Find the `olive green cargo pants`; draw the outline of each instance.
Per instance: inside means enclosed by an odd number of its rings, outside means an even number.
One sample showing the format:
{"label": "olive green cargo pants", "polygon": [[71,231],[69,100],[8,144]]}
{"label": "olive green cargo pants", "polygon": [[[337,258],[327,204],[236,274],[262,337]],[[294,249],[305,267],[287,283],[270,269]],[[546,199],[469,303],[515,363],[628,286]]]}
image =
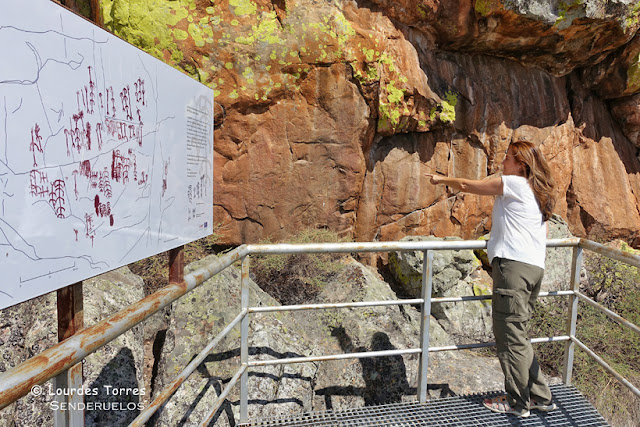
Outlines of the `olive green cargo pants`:
{"label": "olive green cargo pants", "polygon": [[540,291],[544,270],[536,266],[516,261],[495,257],[492,262],[492,272],[494,284],[492,302],[493,329],[496,341],[497,353],[505,379],[505,388],[509,405],[518,411],[529,408],[530,398],[541,404],[550,404],[552,398],[550,390],[544,379],[529,339],[527,325],[533,311],[534,304]]}

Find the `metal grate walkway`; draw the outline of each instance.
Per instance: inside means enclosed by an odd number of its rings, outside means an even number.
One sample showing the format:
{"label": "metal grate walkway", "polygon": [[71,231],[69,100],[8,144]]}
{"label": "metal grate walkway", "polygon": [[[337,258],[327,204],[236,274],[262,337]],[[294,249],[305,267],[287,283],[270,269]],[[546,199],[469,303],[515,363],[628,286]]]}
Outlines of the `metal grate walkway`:
{"label": "metal grate walkway", "polygon": [[400,426],[404,427],[415,426],[497,426],[608,426],[607,422],[583,396],[573,386],[551,385],[555,403],[560,407],[555,411],[547,413],[532,410],[529,418],[518,418],[511,415],[492,413],[481,404],[484,398],[496,396],[505,392],[496,392],[431,400],[423,405],[416,402],[364,407],[340,411],[317,412],[297,415],[286,418],[272,418],[251,422],[249,426],[323,426],[330,427],[365,426]]}

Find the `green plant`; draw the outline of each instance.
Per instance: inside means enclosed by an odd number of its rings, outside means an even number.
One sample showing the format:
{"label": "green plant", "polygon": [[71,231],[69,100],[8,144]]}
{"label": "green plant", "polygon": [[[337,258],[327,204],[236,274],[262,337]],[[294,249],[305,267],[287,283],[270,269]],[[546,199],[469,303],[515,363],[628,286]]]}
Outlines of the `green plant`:
{"label": "green plant", "polygon": [[[577,337],[618,372],[638,387],[640,381],[640,336],[630,329],[623,327],[592,306],[580,302],[578,310]],[[635,267],[587,252],[584,256],[588,279],[581,287],[581,292],[635,324],[640,326],[640,312],[637,308],[640,304],[640,272]],[[640,400],[601,367],[587,354],[576,346],[572,382],[611,424],[617,426],[634,425],[632,420],[640,419]],[[568,300],[560,300],[555,304],[539,304],[531,322],[531,336],[538,336],[542,337],[566,334],[566,322],[568,310]],[[553,375],[560,375],[563,363],[564,343],[539,345],[536,349],[539,361],[544,371]]]}
{"label": "green plant", "polygon": [[[284,305],[316,302],[317,297],[321,291],[324,283],[341,271],[343,267],[339,262],[341,255],[337,254],[322,254],[261,255],[253,257],[251,263],[252,277],[261,288]],[[326,243],[344,241],[333,232],[322,229],[307,229],[288,239],[287,243]]]}

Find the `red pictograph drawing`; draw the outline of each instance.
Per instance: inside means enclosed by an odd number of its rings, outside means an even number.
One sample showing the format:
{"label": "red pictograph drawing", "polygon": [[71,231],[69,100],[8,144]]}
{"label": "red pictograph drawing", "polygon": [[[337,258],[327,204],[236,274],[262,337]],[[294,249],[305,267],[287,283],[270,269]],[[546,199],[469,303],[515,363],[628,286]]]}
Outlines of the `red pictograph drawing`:
{"label": "red pictograph drawing", "polygon": [[36,123],[34,128],[31,129],[31,139],[30,150],[33,154],[33,167],[37,167],[37,164],[35,155],[36,151],[43,153],[42,144],[42,136],[39,135],[40,129],[39,125]]}
{"label": "red pictograph drawing", "polygon": [[84,118],[84,112],[80,110],[77,114],[73,114],[70,120],[70,127],[64,131],[66,139],[67,149],[67,155],[70,156],[70,147],[80,153],[83,147],[90,151],[90,126],[89,122],[85,127]]}
{"label": "red pictograph drawing", "polygon": [[110,181],[109,176],[108,168],[106,166],[103,171],[102,174],[104,182],[104,187],[103,191],[104,195],[108,198],[112,198],[112,190]]}
{"label": "red pictograph drawing", "polygon": [[136,126],[136,125],[129,124],[129,122],[111,118],[106,118],[105,121],[107,131],[107,135],[115,136],[120,141],[128,141],[135,138],[140,146],[142,145],[142,123]]}
{"label": "red pictograph drawing", "polygon": [[125,155],[121,154],[120,150],[114,150],[112,154],[111,179],[117,182],[124,184],[129,181],[129,171],[131,163],[130,159]]}
{"label": "red pictograph drawing", "polygon": [[110,226],[113,226],[114,220],[111,210],[110,202],[105,203],[101,203],[99,196],[100,195],[96,195],[94,199],[94,204],[95,208],[96,216],[103,217],[108,217],[109,219]]}
{"label": "red pictograph drawing", "polygon": [[119,150],[113,150],[112,155],[111,178],[117,182],[120,182],[122,175],[122,158]]}
{"label": "red pictograph drawing", "polygon": [[84,160],[79,163],[79,171],[81,175],[87,178],[90,178],[91,174],[91,164],[89,160]]}
{"label": "red pictograph drawing", "polygon": [[[146,185],[149,181],[148,166],[143,155],[140,171],[137,164],[135,142],[141,148],[143,141],[143,120],[146,104],[145,81],[140,78],[128,83],[114,83],[103,90],[97,90],[107,85],[100,78],[100,72],[92,66],[87,66],[88,79],[81,82],[74,88],[76,92],[77,110],[65,103],[65,111],[58,111],[58,121],[63,117],[63,130],[50,137],[36,122],[31,129],[31,138],[29,148],[32,153],[33,167],[31,171],[27,198],[32,197],[31,202],[39,206],[47,206],[39,201],[47,202],[58,219],[70,218],[77,214],[80,206],[85,206],[79,215],[84,211],[84,234],[93,247],[99,226],[103,228],[108,220],[110,226],[114,226],[115,216],[110,203],[113,199],[114,189],[120,194],[128,189],[119,186],[126,186],[131,179],[139,185]],[[44,162],[50,160],[44,154],[44,148],[61,150],[62,132],[65,138],[67,156],[72,159],[56,170],[43,168]],[[161,194],[165,196],[167,190],[169,161],[165,161]],[[116,145],[115,140],[119,149],[112,150],[112,163],[109,169],[108,160],[109,144]],[[81,226],[73,229],[76,243],[79,241]],[[114,88],[118,89],[121,103],[117,104]],[[89,153],[97,147],[99,152]],[[73,186],[72,190],[67,189],[66,185]],[[70,199],[69,191],[76,199]],[[48,139],[43,141],[43,132]],[[129,88],[134,88],[133,95]],[[73,89],[68,95],[72,97]],[[105,144],[108,148],[103,152]],[[88,198],[94,195],[94,200]]]}
{"label": "red pictograph drawing", "polygon": [[103,124],[100,122],[96,124],[96,137],[98,144],[98,150],[100,151],[102,150],[103,142],[102,136],[103,128]]}
{"label": "red pictograph drawing", "polygon": [[96,232],[93,230],[92,217],[87,212],[85,215],[85,236],[87,237]]}
{"label": "red pictograph drawing", "polygon": [[99,175],[98,188],[101,193],[104,192],[105,183],[104,176],[102,173]]}
{"label": "red pictograph drawing", "polygon": [[98,186],[99,178],[99,174],[97,171],[93,172],[92,170],[90,177],[89,176],[90,181],[90,185],[91,189],[96,189]]}
{"label": "red pictograph drawing", "polygon": [[92,246],[93,248],[93,244],[95,235],[95,231],[93,228],[93,220],[91,216],[87,212],[85,215],[85,236],[86,238],[90,238],[92,242]]}
{"label": "red pictograph drawing", "polygon": [[47,172],[42,172],[38,170],[32,170],[30,173],[30,195],[34,197],[38,197],[43,198],[49,193],[48,178]]}
{"label": "red pictograph drawing", "polygon": [[170,159],[166,161],[165,160],[164,165],[163,179],[162,192],[162,193],[163,198],[167,189],[167,180],[170,162]]}
{"label": "red pictograph drawing", "polygon": [[86,142],[87,150],[91,150],[91,125],[92,124],[88,123],[86,125]]}
{"label": "red pictograph drawing", "polygon": [[49,202],[52,206],[57,217],[58,218],[65,218],[64,212],[66,210],[64,206],[65,202],[65,182],[60,179],[54,181],[51,185],[51,189],[49,197]]}
{"label": "red pictograph drawing", "polygon": [[134,84],[136,100],[136,102],[141,103],[144,107],[145,103],[145,97],[144,80],[143,80],[139,78],[138,79]]}
{"label": "red pictograph drawing", "polygon": [[74,178],[74,192],[75,198],[77,201],[79,197],[79,193],[77,185],[77,180],[78,170],[74,170],[73,169],[72,174]]}
{"label": "red pictograph drawing", "polygon": [[92,68],[91,66],[88,66],[89,78],[89,101],[88,110],[87,108],[88,113],[92,114],[94,113],[95,99],[95,84],[93,80],[91,72]]}
{"label": "red pictograph drawing", "polygon": [[110,181],[108,168],[105,167],[103,172],[99,176],[98,187],[99,191],[105,195],[105,197],[110,198],[112,197],[112,190]]}
{"label": "red pictograph drawing", "polygon": [[111,215],[110,201],[105,204],[100,204],[99,211],[99,215],[102,217],[110,217]]}
{"label": "red pictograph drawing", "polygon": [[138,184],[141,185],[145,185],[148,180],[148,175],[146,172],[142,171],[141,171],[140,175],[140,179],[138,180]]}
{"label": "red pictograph drawing", "polygon": [[83,107],[82,110],[88,111],[89,110],[88,105],[88,89],[86,85],[85,85],[83,89],[80,91],[82,99],[82,103]]}
{"label": "red pictograph drawing", "polygon": [[133,120],[132,112],[130,102],[130,89],[129,85],[125,86],[120,93],[120,97],[122,106],[122,110],[125,114],[126,120]]}
{"label": "red pictograph drawing", "polygon": [[142,121],[141,121],[138,126],[138,128],[136,136],[139,147],[142,147],[142,142],[143,137],[142,130],[143,125]]}
{"label": "red pictograph drawing", "polygon": [[111,86],[106,89],[106,98],[107,112],[107,116],[116,117],[115,100],[113,93],[113,89]]}
{"label": "red pictograph drawing", "polygon": [[133,149],[130,148],[128,151],[129,158],[130,160],[133,165],[133,178],[134,182],[137,182],[137,168],[136,157],[134,152]]}

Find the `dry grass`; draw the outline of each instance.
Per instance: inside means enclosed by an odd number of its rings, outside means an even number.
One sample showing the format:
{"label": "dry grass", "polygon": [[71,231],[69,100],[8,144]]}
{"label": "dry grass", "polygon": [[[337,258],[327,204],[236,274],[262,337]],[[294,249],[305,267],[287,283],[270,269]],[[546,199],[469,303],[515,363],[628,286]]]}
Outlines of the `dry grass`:
{"label": "dry grass", "polygon": [[[283,305],[287,305],[317,302],[316,298],[321,291],[323,284],[342,269],[339,259],[344,255],[336,254],[294,254],[292,255],[266,255],[253,257],[251,269],[253,278],[262,289]],[[331,231],[320,229],[309,229],[302,232],[288,239],[287,243],[326,243],[344,241]]]}
{"label": "dry grass", "polygon": [[[149,295],[168,284],[169,270],[169,251],[135,262],[129,265],[130,270],[134,273],[142,277],[144,281],[145,295]],[[214,234],[185,245],[184,254],[184,264],[186,265],[192,262],[215,252],[215,247],[219,239],[219,235],[215,233],[216,228],[214,226]]]}

